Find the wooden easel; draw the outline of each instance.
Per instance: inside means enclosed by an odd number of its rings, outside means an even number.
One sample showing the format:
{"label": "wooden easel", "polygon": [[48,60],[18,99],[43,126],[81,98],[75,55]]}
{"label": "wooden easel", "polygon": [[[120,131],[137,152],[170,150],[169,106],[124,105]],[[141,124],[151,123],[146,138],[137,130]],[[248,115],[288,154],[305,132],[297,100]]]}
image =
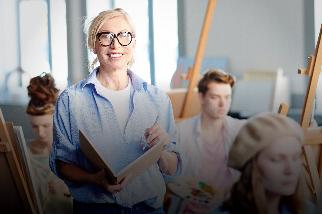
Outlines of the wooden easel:
{"label": "wooden easel", "polygon": [[[315,200],[319,200],[321,195],[322,169],[322,146],[321,148],[322,140],[322,127],[314,128],[309,128],[312,114],[318,81],[319,76],[322,70],[322,46],[321,42],[322,28],[322,24],[320,30],[320,31],[314,55],[311,55],[308,59],[308,64],[307,69],[299,69],[298,73],[302,75],[309,75],[309,82],[306,93],[304,105],[302,111],[300,124],[305,132],[305,144],[303,147],[303,152],[305,160],[304,165],[307,173],[306,175],[308,183],[312,193]],[[320,145],[318,157],[318,164],[314,158],[314,154],[312,149],[312,145]],[[288,109],[287,104],[281,104],[279,111],[282,115],[287,115]]]}
{"label": "wooden easel", "polygon": [[196,94],[195,90],[194,90],[199,80],[202,61],[204,55],[204,51],[205,49],[208,36],[208,34],[212,19],[216,4],[216,0],[208,0],[208,3],[206,12],[203,24],[195,57],[194,62],[192,69],[190,67],[189,69],[186,76],[185,75],[185,79],[189,80],[187,92],[185,93],[182,106],[180,104],[181,109],[179,115],[179,120],[188,117],[192,115],[189,111],[190,107],[194,105],[194,101],[196,98]]}
{"label": "wooden easel", "polygon": [[5,122],[1,109],[0,110],[0,174],[0,187],[1,213],[29,213],[36,214],[37,212],[32,198],[30,192],[28,185],[24,177],[25,176],[14,148],[12,142],[12,135],[11,137],[8,131],[8,128]]}

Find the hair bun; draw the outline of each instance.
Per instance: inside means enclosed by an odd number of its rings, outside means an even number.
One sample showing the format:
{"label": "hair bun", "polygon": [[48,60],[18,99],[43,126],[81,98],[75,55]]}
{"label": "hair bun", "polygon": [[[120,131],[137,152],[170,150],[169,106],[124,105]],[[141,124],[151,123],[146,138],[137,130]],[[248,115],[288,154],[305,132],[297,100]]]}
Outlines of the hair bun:
{"label": "hair bun", "polygon": [[28,95],[30,99],[27,109],[27,113],[33,115],[39,115],[51,113],[53,112],[53,108],[56,102],[59,90],[56,87],[54,78],[48,73],[42,73],[42,74],[31,79],[29,84],[27,88],[28,90]]}

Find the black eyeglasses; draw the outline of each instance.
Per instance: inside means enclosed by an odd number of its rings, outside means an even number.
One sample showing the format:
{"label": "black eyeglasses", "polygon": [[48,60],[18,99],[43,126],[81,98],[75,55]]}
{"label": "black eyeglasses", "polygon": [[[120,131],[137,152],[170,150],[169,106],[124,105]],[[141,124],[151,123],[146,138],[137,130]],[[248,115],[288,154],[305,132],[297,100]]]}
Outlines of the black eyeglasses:
{"label": "black eyeglasses", "polygon": [[98,32],[96,36],[98,39],[101,45],[107,47],[105,46],[110,46],[114,41],[115,37],[116,38],[120,45],[125,46],[129,45],[132,41],[133,38],[135,38],[135,34],[130,32],[120,32],[116,34],[111,32]]}

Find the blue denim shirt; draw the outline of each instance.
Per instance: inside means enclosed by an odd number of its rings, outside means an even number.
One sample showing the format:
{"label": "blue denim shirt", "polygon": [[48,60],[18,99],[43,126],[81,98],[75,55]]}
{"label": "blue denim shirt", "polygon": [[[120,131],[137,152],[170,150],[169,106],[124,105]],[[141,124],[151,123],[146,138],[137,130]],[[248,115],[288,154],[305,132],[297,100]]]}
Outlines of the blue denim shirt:
{"label": "blue denim shirt", "polygon": [[[76,165],[88,171],[93,172],[95,167],[88,161],[80,150],[79,141],[79,130],[85,133],[105,160],[109,162],[116,174],[119,171],[141,155],[143,154],[142,145],[142,137],[146,128],[151,127],[158,117],[158,123],[169,135],[172,143],[169,144],[166,149],[175,152],[178,158],[178,163],[176,175],[181,172],[181,164],[179,152],[176,149],[176,133],[171,102],[167,95],[156,87],[149,85],[129,70],[128,74],[131,80],[131,86],[129,111],[130,113],[124,130],[120,129],[113,107],[109,100],[103,97],[96,89],[97,80],[96,76],[97,68],[87,78],[72,86],[63,91],[58,98],[54,115],[54,139],[52,149],[50,156],[50,166],[53,172],[59,176],[56,170],[56,159]],[[157,162],[139,175],[135,177],[118,193],[112,194],[97,186],[90,184],[78,184],[65,180],[75,200],[86,202],[102,203],[106,202],[119,204],[126,207],[131,207],[135,204],[144,201],[150,206],[156,208],[162,206],[165,189],[165,181],[166,175],[162,174]]]}

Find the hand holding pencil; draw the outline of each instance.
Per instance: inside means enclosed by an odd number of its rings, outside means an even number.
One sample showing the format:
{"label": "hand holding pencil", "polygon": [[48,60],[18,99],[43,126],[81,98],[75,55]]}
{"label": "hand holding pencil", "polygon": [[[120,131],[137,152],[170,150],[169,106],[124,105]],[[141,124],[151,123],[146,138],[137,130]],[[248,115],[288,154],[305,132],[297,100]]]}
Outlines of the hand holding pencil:
{"label": "hand holding pencil", "polygon": [[144,144],[143,149],[144,151],[147,147],[148,148],[152,147],[159,142],[164,142],[166,146],[170,141],[170,138],[166,131],[159,126],[158,124],[159,116],[157,116],[155,121],[153,125],[145,130],[144,137],[146,143]]}

